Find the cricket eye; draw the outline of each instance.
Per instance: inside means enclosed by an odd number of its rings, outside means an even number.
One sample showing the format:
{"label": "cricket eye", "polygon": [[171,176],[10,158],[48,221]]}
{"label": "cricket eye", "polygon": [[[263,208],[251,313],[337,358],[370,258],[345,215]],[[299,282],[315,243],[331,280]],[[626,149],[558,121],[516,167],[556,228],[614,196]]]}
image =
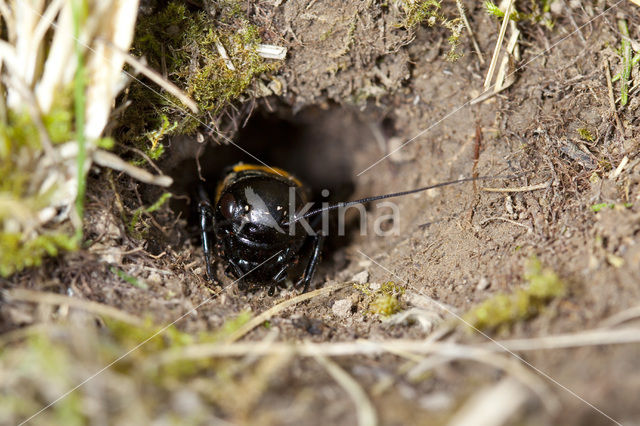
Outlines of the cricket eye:
{"label": "cricket eye", "polygon": [[235,212],[237,207],[236,201],[234,197],[231,193],[226,193],[219,199],[218,207],[223,217],[227,219],[233,218]]}

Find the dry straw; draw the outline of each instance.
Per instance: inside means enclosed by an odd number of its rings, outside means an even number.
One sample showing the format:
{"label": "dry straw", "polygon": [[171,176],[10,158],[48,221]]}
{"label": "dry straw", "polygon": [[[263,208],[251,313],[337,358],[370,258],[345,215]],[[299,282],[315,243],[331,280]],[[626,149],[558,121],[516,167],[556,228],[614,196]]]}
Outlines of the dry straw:
{"label": "dry straw", "polygon": [[[110,120],[116,97],[132,79],[123,69],[126,62],[139,72],[147,71],[141,63],[127,54],[132,42],[138,9],[138,0],[1,0],[0,17],[6,29],[6,39],[0,39],[0,80],[3,86],[0,101],[0,117],[6,129],[16,126],[14,117],[27,116],[37,131],[39,142],[27,138],[24,146],[20,146],[10,137],[3,137],[6,151],[0,159],[22,177],[28,176],[22,191],[0,191],[0,232],[20,236],[23,245],[27,246],[45,232],[45,228],[52,229],[52,224],[71,218],[77,230],[81,228],[82,198],[85,176],[93,163],[123,171],[145,182],[166,186],[172,184],[168,176],[154,176],[125,162],[114,155],[100,149],[99,143]],[[75,116],[75,134],[70,131],[65,140],[53,140],[46,124],[57,119],[54,115],[62,99],[68,99],[75,89],[76,110],[66,107],[66,113]],[[188,105],[194,104],[170,82],[157,81],[163,87],[167,87]],[[80,208],[76,211],[73,207],[78,197]]]}

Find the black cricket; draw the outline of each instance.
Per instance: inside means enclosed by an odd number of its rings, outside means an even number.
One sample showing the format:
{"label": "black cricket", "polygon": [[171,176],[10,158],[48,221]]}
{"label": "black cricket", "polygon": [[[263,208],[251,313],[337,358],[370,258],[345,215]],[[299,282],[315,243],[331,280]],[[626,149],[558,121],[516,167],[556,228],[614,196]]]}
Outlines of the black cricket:
{"label": "black cricket", "polygon": [[[401,192],[369,197],[358,200],[333,204],[297,215],[309,200],[309,191],[298,179],[281,169],[240,163],[230,168],[224,179],[217,187],[213,205],[209,201],[207,192],[201,188],[199,208],[200,226],[208,280],[215,281],[212,269],[213,254],[226,263],[225,274],[239,281],[239,288],[246,289],[250,286],[268,286],[270,296],[275,292],[276,287],[283,287],[287,279],[293,281],[296,287],[303,286],[303,293],[308,290],[320,257],[325,236],[318,232],[311,236],[301,225],[301,219],[311,218],[325,211],[388,198],[403,196],[439,187],[479,180],[504,178],[504,176],[464,178]],[[290,192],[295,192],[295,206],[290,206]],[[213,230],[214,242],[212,247],[210,236]],[[311,226],[317,225],[312,218]],[[291,212],[291,207],[295,207],[295,211]]]}

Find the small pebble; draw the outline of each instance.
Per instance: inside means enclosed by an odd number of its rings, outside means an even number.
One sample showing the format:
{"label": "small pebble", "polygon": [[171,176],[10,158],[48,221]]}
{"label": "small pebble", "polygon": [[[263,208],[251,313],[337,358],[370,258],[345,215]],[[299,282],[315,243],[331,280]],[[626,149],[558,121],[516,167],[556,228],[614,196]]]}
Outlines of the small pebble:
{"label": "small pebble", "polygon": [[364,284],[368,281],[369,277],[369,275],[368,271],[364,270],[359,273],[355,274],[351,279],[351,281],[352,281],[359,284]]}
{"label": "small pebble", "polygon": [[479,281],[475,289],[479,291],[487,289],[490,285],[490,284],[487,278],[486,277],[482,277]]}
{"label": "small pebble", "polygon": [[550,6],[550,10],[552,14],[557,15],[559,15],[563,13],[564,9],[565,6],[563,2],[552,2]]}
{"label": "small pebble", "polygon": [[369,283],[369,286],[370,290],[375,291],[373,292],[380,290],[380,288],[383,286],[379,283]]}
{"label": "small pebble", "polygon": [[341,317],[346,317],[351,315],[351,309],[353,304],[349,297],[345,299],[337,300],[332,307],[332,311],[336,316]]}

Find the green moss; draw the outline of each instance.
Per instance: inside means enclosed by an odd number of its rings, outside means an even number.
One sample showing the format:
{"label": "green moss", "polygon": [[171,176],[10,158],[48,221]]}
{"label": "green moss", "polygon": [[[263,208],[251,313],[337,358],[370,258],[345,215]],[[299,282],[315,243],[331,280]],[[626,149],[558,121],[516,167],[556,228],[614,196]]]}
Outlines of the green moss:
{"label": "green moss", "polygon": [[148,207],[141,207],[135,210],[128,225],[128,230],[130,235],[137,239],[143,239],[148,233],[148,224],[141,221],[141,220],[144,215],[148,215],[160,209],[171,197],[171,193],[163,193],[154,204]]}
{"label": "green moss", "polygon": [[50,139],[53,144],[57,144],[66,142],[73,140],[74,132],[72,106],[70,100],[72,98],[65,96],[61,96],[56,99],[49,113],[43,117],[43,123]]}
{"label": "green moss", "polygon": [[633,203],[624,203],[620,204],[610,203],[598,203],[590,206],[590,209],[594,212],[599,212],[605,208],[614,209],[619,208],[617,209],[629,208],[633,207]]}
{"label": "green moss", "polygon": [[[192,133],[203,123],[207,123],[226,106],[243,95],[250,86],[255,76],[278,68],[278,62],[265,62],[257,53],[257,45],[261,42],[257,27],[251,24],[246,17],[239,1],[225,0],[217,3],[218,12],[215,18],[202,11],[192,11],[181,2],[173,1],[158,13],[140,19],[137,25],[133,48],[135,54],[146,58],[152,68],[166,72],[167,77],[196,101],[200,110],[200,115],[191,114],[177,99],[158,88],[135,84],[131,87],[130,96],[133,103],[129,109],[123,126],[125,139],[133,140],[152,151],[163,137],[169,134]],[[227,63],[218,51],[218,45],[223,46],[235,70],[230,69]]]}
{"label": "green moss", "polygon": [[396,313],[401,310],[401,306],[396,294],[390,294],[388,295],[380,295],[375,298],[371,303],[369,307],[371,312],[382,316],[387,317]]}
{"label": "green moss", "polygon": [[599,203],[597,204],[591,205],[590,208],[593,212],[598,212],[607,207],[611,209],[612,209],[616,206],[615,205],[614,203]]}
{"label": "green moss", "polygon": [[[116,366],[120,371],[127,374],[138,366],[145,364],[145,360],[160,353],[181,353],[184,347],[198,343],[218,343],[223,344],[227,337],[248,322],[251,317],[250,312],[242,312],[236,316],[227,320],[219,329],[211,332],[202,332],[197,335],[184,332],[173,325],[165,328],[156,325],[148,318],[143,326],[134,325],[107,319],[105,321],[112,340],[111,345],[120,348],[113,353],[125,352],[129,349],[138,346],[142,341],[147,342]],[[189,379],[200,372],[210,369],[212,361],[205,359],[200,360],[184,361],[163,364],[161,368],[155,365],[145,366],[145,380],[152,380],[158,384],[165,384]]]}
{"label": "green moss", "polygon": [[377,290],[372,291],[368,284],[355,284],[354,287],[359,290],[367,296],[368,309],[369,313],[387,317],[400,311],[402,307],[398,297],[404,294],[404,288],[391,281],[383,283]]}
{"label": "green moss", "polygon": [[621,44],[620,53],[622,57],[623,69],[621,73],[620,99],[621,106],[625,106],[628,102],[631,73],[633,61],[632,56],[632,47],[629,39],[630,35],[626,19],[618,19],[618,28],[621,34]]}
{"label": "green moss", "polygon": [[543,267],[538,259],[534,258],[529,263],[525,277],[528,282],[528,287],[517,289],[514,293],[506,294],[502,293],[494,295],[479,305],[468,311],[463,317],[465,323],[474,329],[493,331],[510,327],[514,323],[528,319],[539,314],[550,301],[565,294],[566,286],[553,270]]}
{"label": "green moss", "polygon": [[162,114],[160,117],[162,122],[159,128],[146,133],[145,136],[150,144],[147,153],[151,159],[156,160],[164,153],[164,146],[159,143],[165,136],[177,129],[179,123],[175,122],[171,123],[166,115]]}
{"label": "green moss", "polygon": [[400,2],[405,14],[405,17],[402,25],[407,28],[414,28],[419,24],[426,21],[430,26],[436,23],[439,17],[439,13],[441,6],[440,1],[436,0],[407,0]]}
{"label": "green moss", "polygon": [[[78,244],[71,238],[72,230],[67,228],[50,229],[41,233],[36,232],[22,233],[22,230],[32,227],[38,213],[44,208],[52,204],[51,196],[54,190],[39,192],[33,180],[42,155],[43,145],[40,133],[30,114],[9,111],[6,121],[0,123],[0,276],[7,276],[26,267],[40,265],[44,256],[54,256],[63,250],[74,250]],[[49,114],[42,116],[41,120],[50,143],[54,145],[73,140],[73,127],[70,97],[63,91],[63,95],[58,97]]]}
{"label": "green moss", "polygon": [[[495,17],[500,19],[504,18],[505,13],[491,0],[487,0],[484,4],[486,11],[491,15]],[[514,9],[509,17],[510,20],[517,21],[523,20],[526,16]]]}
{"label": "green moss", "polygon": [[247,323],[251,318],[251,313],[247,311],[242,311],[237,316],[230,318],[217,330],[210,332],[202,332],[196,336],[182,331],[173,325],[166,328],[156,326],[150,318],[146,318],[144,325],[135,325],[105,318],[105,323],[110,334],[119,345],[134,346],[145,340],[150,339],[141,349],[141,353],[151,353],[167,349],[178,349],[196,343],[211,343],[222,342]]}
{"label": "green moss", "polygon": [[109,137],[104,137],[96,140],[96,146],[101,149],[106,150],[112,150],[115,145],[115,141],[113,138]]}
{"label": "green moss", "polygon": [[38,266],[42,263],[42,259],[46,256],[56,256],[61,250],[73,250],[77,248],[77,241],[73,236],[63,232],[53,232],[42,234],[32,238],[28,238],[20,233],[0,232],[0,276],[8,276],[27,267]]}
{"label": "green moss", "polygon": [[118,268],[110,267],[110,271],[126,282],[134,286],[144,290],[148,290],[149,286],[146,282],[139,280],[135,277],[125,273],[125,272]]}
{"label": "green moss", "polygon": [[[550,5],[553,0],[543,0],[539,2],[535,0],[530,1],[530,13],[520,12],[514,7],[509,19],[517,22],[527,20],[545,25],[547,28],[552,29],[555,24],[549,17],[548,13],[550,10]],[[485,0],[484,5],[487,13],[501,20],[504,18],[505,13],[491,0]]]}
{"label": "green moss", "polygon": [[584,140],[589,142],[593,142],[595,139],[592,132],[587,128],[581,128],[577,129],[577,131],[582,140]]}
{"label": "green moss", "polygon": [[[113,340],[112,344],[127,347],[133,347],[143,341],[147,341],[140,349],[141,354],[166,349],[168,341],[164,338],[160,328],[154,325],[151,318],[146,318],[143,325],[135,325],[116,320],[105,318],[104,320],[109,337]],[[171,325],[164,331],[168,331],[175,327]]]}
{"label": "green moss", "polygon": [[447,55],[448,59],[453,61],[460,58],[462,54],[458,51],[463,25],[459,18],[450,20],[441,13],[441,0],[402,0],[400,4],[404,12],[405,16],[403,20],[399,25],[410,30],[422,23],[432,26],[437,24],[449,30],[451,34],[448,38],[450,49]]}

